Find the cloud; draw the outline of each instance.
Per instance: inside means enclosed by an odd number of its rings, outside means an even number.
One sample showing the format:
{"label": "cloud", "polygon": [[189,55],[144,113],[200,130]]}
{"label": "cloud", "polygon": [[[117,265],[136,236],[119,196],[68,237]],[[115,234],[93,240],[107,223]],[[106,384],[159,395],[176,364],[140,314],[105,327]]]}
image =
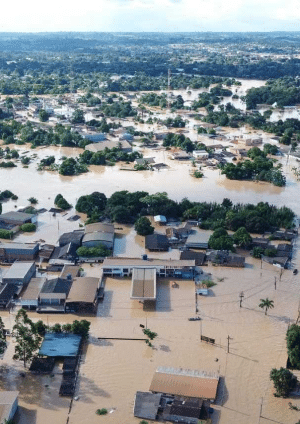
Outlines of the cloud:
{"label": "cloud", "polygon": [[283,7],[283,0],[232,0],[228,3],[224,0],[89,0],[83,2],[75,2],[71,0],[53,0],[49,3],[44,3],[39,0],[28,0],[19,4],[17,8],[13,2],[5,2],[1,5],[0,26],[0,31],[116,31],[247,31],[290,30],[297,30],[300,20],[300,0],[286,0]]}

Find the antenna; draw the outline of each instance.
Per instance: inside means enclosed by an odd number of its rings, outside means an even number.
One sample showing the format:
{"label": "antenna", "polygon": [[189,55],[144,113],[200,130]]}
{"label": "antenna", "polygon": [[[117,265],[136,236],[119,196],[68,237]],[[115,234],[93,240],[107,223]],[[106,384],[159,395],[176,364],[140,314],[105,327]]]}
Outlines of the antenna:
{"label": "antenna", "polygon": [[169,67],[168,72],[168,88],[167,99],[168,109],[170,110],[171,93],[171,70]]}

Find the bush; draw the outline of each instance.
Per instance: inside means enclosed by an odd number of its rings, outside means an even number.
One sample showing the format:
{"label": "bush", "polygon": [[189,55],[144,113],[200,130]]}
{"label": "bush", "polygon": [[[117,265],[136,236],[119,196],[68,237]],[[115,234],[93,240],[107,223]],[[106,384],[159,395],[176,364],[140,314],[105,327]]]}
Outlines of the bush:
{"label": "bush", "polygon": [[54,204],[61,209],[66,210],[71,208],[72,206],[67,201],[61,194],[59,194],[55,197]]}
{"label": "bush", "polygon": [[276,391],[275,396],[280,397],[288,397],[291,391],[295,388],[297,383],[297,379],[289,370],[282,367],[281,368],[277,370],[278,369],[273,368],[270,373],[270,379],[273,381],[274,387]]}
{"label": "bush", "polygon": [[12,238],[13,233],[10,231],[4,229],[0,229],[0,239],[8,239]]}
{"label": "bush", "polygon": [[287,331],[286,337],[287,345],[288,356],[291,364],[293,368],[298,369],[300,369],[300,327],[293,323]]}
{"label": "bush", "polygon": [[154,230],[154,228],[151,224],[150,220],[146,217],[140,217],[135,223],[135,229],[137,233],[138,234],[144,236],[148,235],[153,234]]}
{"label": "bush", "polygon": [[202,178],[204,174],[200,171],[194,171],[193,176],[196,178]]}
{"label": "bush", "polygon": [[101,409],[97,409],[96,412],[97,415],[106,415],[108,413],[107,409],[103,408]]}
{"label": "bush", "polygon": [[76,252],[78,256],[83,257],[104,257],[109,256],[111,255],[111,251],[108,249],[102,244],[101,245],[94,247],[89,247],[91,248],[85,247],[83,246],[78,248]]}
{"label": "bush", "polygon": [[37,204],[38,202],[38,201],[35,197],[31,197],[27,200],[32,204]]}
{"label": "bush", "polygon": [[21,225],[21,230],[25,232],[32,232],[36,231],[36,225],[32,223],[28,223]]}

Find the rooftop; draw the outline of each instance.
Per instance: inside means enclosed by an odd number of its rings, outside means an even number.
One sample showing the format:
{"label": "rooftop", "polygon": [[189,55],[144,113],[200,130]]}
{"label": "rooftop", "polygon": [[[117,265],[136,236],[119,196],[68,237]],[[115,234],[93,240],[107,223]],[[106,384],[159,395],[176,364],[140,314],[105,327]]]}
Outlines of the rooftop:
{"label": "rooftop", "polygon": [[132,278],[131,295],[131,299],[154,300],[156,299],[156,268],[133,268]]}
{"label": "rooftop", "polygon": [[19,222],[20,221],[24,221],[24,222],[33,218],[36,215],[32,214],[24,213],[25,212],[9,211],[11,212],[3,213],[1,216],[1,220],[5,221],[7,218],[7,220]]}
{"label": "rooftop", "polygon": [[172,267],[176,266],[181,267],[195,267],[195,260],[183,260],[161,259],[155,259],[149,258],[145,260],[137,258],[114,257],[104,259],[103,264],[103,268],[121,266],[133,266],[133,267],[137,266],[142,267],[161,266]]}
{"label": "rooftop", "polygon": [[4,276],[5,279],[20,279],[24,278],[34,264],[34,262],[21,262],[17,261],[13,263]]}
{"label": "rooftop", "polygon": [[40,355],[48,356],[53,357],[70,357],[77,356],[79,351],[81,340],[81,336],[69,333],[68,334],[60,333],[46,333],[39,352]]}
{"label": "rooftop", "polygon": [[72,286],[72,281],[66,279],[58,278],[54,278],[56,279],[47,280],[44,284],[40,293],[64,293],[68,294],[70,290],[71,284]]}
{"label": "rooftop", "polygon": [[109,223],[104,223],[98,222],[100,223],[95,223],[86,225],[85,228],[85,234],[96,232],[103,232],[114,233],[114,225]]}
{"label": "rooftop", "polygon": [[148,392],[143,392],[137,391],[136,394],[134,408],[134,416],[140,418],[154,420],[156,419],[161,398],[161,394],[155,394]]}
{"label": "rooftop", "polygon": [[31,250],[33,249],[39,244],[35,243],[1,243],[0,246],[1,249],[14,249]]}
{"label": "rooftop", "polygon": [[150,387],[150,391],[188,397],[210,399],[214,400],[216,397],[219,380],[219,376],[214,373],[207,373],[203,371],[178,369],[175,368],[159,367],[153,377]]}
{"label": "rooftop", "polygon": [[0,391],[0,422],[3,423],[7,420],[8,420],[11,412],[12,407],[14,403],[18,397],[19,393],[18,391]]}
{"label": "rooftop", "polygon": [[35,278],[32,278],[29,283],[21,298],[21,300],[28,300],[37,299],[42,287],[46,280],[46,277],[39,277]]}
{"label": "rooftop", "polygon": [[78,302],[89,303],[93,303],[96,297],[97,291],[101,282],[100,278],[90,277],[79,277],[74,279],[73,283],[66,301],[66,303]]}
{"label": "rooftop", "polygon": [[109,242],[113,243],[114,239],[114,233],[100,232],[96,231],[98,232],[92,232],[85,234],[82,240],[82,243],[85,243],[91,241],[97,241],[101,242],[102,241]]}

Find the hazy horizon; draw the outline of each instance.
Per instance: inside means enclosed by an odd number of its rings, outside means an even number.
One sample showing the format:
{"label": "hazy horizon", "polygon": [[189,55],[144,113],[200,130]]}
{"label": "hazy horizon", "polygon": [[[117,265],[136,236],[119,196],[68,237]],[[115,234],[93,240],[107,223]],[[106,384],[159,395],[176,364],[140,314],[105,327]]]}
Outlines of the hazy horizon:
{"label": "hazy horizon", "polygon": [[53,0],[50,5],[43,6],[36,0],[30,0],[17,6],[13,3],[2,5],[0,21],[0,32],[22,32],[27,33],[50,32],[204,32],[251,32],[298,31],[300,27],[300,3],[296,0],[288,0],[284,3],[280,0],[265,0],[262,4],[261,0],[234,0],[229,4],[221,0],[102,0],[85,2],[83,6],[70,0],[59,1]]}

